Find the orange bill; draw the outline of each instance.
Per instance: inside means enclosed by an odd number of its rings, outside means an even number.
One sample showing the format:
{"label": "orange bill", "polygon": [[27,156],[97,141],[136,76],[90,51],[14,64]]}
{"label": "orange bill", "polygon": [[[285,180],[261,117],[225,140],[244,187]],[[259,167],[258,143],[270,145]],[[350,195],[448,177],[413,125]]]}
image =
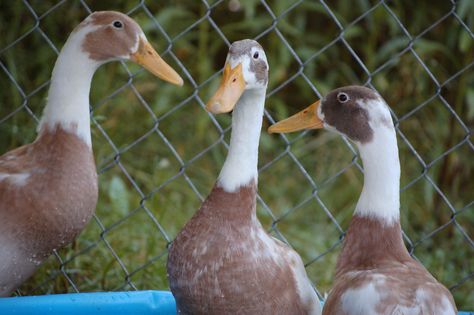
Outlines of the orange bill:
{"label": "orange bill", "polygon": [[176,71],[167,64],[159,55],[155,50],[149,43],[149,42],[142,38],[140,38],[139,43],[139,47],[136,53],[131,55],[131,60],[138,64],[142,66],[153,74],[162,79],[173,84],[181,86],[183,85],[183,80]]}
{"label": "orange bill", "polygon": [[304,129],[316,129],[323,128],[323,121],[319,119],[316,113],[318,108],[320,104],[320,101],[317,101],[305,109],[290,117],[281,121],[280,121],[269,127],[268,132],[271,133],[285,133],[297,131]]}
{"label": "orange bill", "polygon": [[223,77],[218,89],[214,95],[211,98],[206,105],[206,109],[210,112],[214,114],[226,113],[232,111],[245,89],[246,84],[243,75],[242,68],[242,64],[238,65],[232,69],[228,63],[224,69]]}

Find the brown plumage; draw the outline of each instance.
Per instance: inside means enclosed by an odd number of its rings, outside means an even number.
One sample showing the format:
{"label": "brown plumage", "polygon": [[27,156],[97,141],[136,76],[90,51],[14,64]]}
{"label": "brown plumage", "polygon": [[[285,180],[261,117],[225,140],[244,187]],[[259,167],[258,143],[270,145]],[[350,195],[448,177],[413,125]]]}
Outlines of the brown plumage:
{"label": "brown plumage", "polygon": [[[98,194],[96,170],[92,150],[80,139],[75,135],[59,128],[41,133],[36,141],[31,144],[21,147],[0,157],[0,174],[10,174],[9,178],[0,181],[0,295],[8,294],[31,275],[40,264],[45,259],[55,250],[69,244],[87,224],[95,209]],[[20,174],[27,177],[22,184],[12,178]]]}
{"label": "brown plumage", "polygon": [[[377,314],[413,314],[422,315],[453,314],[451,313],[442,313],[441,310],[455,309],[455,303],[449,291],[442,285],[419,263],[410,256],[403,242],[400,224],[398,221],[388,225],[376,219],[356,216],[352,220],[345,238],[343,248],[338,260],[334,284],[322,310],[324,315],[340,315],[363,314],[354,305],[352,313],[343,309],[343,295],[351,289],[364,288],[371,284],[376,292],[383,292],[374,309]],[[361,303],[368,303],[372,297],[367,296],[364,300],[361,296]]]}
{"label": "brown plumage", "polygon": [[229,193],[218,187],[214,187],[208,198],[174,241],[170,249],[168,263],[168,276],[170,280],[171,289],[174,294],[180,314],[304,314],[308,314],[312,301],[307,301],[308,305],[301,304],[294,272],[289,268],[302,264],[301,258],[285,244],[274,239],[266,233],[256,217],[256,184],[252,182],[250,186],[242,187],[233,193]]}

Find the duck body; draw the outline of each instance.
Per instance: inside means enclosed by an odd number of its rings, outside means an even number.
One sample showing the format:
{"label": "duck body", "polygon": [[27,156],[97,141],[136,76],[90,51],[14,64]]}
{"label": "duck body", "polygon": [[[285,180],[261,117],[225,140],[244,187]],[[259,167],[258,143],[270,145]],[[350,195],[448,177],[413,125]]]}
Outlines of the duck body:
{"label": "duck body", "polygon": [[256,214],[258,147],[263,117],[268,66],[264,52],[260,45],[252,40],[244,40],[233,43],[230,48],[222,84],[206,107],[213,113],[227,112],[233,109],[232,130],[229,152],[216,184],[202,206],[179,233],[169,249],[167,268],[171,291],[175,297],[179,314],[310,314],[319,315],[321,311],[318,298],[306,274],[303,263],[297,253],[285,244],[271,237],[264,229],[258,220]]}
{"label": "duck body", "polygon": [[156,75],[175,84],[182,84],[182,80],[158,55],[150,45],[138,24],[129,17],[121,13],[112,11],[94,12],[74,29],[61,51],[52,74],[47,103],[38,128],[38,136],[34,142],[6,153],[0,157],[0,296],[7,296],[32,274],[36,269],[53,251],[71,243],[89,221],[93,214],[97,203],[98,187],[96,168],[93,156],[90,127],[89,96],[92,77],[98,67],[107,62],[119,59],[130,59],[142,65]]}
{"label": "duck body", "polygon": [[0,183],[0,296],[8,294],[33,274],[36,269],[52,252],[72,242],[89,221],[94,212],[98,198],[97,173],[91,149],[76,135],[57,127],[53,130],[43,132],[33,144],[21,147],[0,157],[0,174],[7,174]]}
{"label": "duck body", "polygon": [[364,314],[371,315],[394,314],[412,315],[441,314],[456,314],[454,301],[450,292],[427,271],[424,266],[410,256],[403,242],[402,237],[400,223],[396,222],[386,225],[375,219],[355,215],[352,220],[347,233],[342,252],[337,264],[334,285],[325,303],[323,314],[349,315]]}
{"label": "duck body", "polygon": [[[311,305],[311,298],[306,306],[300,301],[298,284],[306,286],[303,290],[313,290],[305,277],[303,264],[299,256],[285,244],[276,240],[266,233],[256,217],[256,183],[251,183],[230,194],[217,185],[197,212],[174,241],[169,253],[168,270],[172,291],[176,299],[180,314],[310,314],[306,311]],[[302,267],[303,274],[296,272],[295,266]]]}
{"label": "duck body", "polygon": [[289,132],[307,128],[325,128],[344,135],[357,144],[364,167],[364,185],[348,230],[344,240],[342,251],[338,259],[334,284],[325,302],[323,310],[323,315],[384,315],[389,314],[412,315],[456,315],[457,311],[452,294],[441,284],[418,262],[410,256],[403,242],[399,216],[400,212],[400,166],[395,128],[387,104],[375,91],[362,86],[348,86],[331,91],[325,98],[297,114],[270,127],[270,132]]}

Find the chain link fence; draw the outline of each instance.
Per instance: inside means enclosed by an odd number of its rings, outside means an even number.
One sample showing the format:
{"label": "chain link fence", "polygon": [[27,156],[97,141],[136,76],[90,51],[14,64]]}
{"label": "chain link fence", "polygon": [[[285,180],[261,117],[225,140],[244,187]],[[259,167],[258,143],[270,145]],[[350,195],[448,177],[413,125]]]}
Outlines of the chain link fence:
{"label": "chain link fence", "polygon": [[[168,246],[211,189],[225,158],[230,132],[230,115],[212,116],[203,109],[205,103],[217,85],[228,47],[233,40],[254,38],[260,41],[267,53],[270,64],[270,79],[264,127],[301,109],[333,88],[350,84],[364,84],[378,90],[391,106],[397,131],[402,167],[401,217],[405,241],[410,252],[453,292],[460,309],[471,309],[474,304],[474,193],[473,125],[474,117],[474,20],[474,6],[471,1],[418,1],[355,1],[350,3],[345,1],[237,1],[23,1],[1,3],[0,80],[2,88],[0,115],[0,148],[2,153],[34,139],[36,126],[45,103],[51,70],[62,45],[73,27],[92,11],[108,9],[126,12],[141,24],[149,39],[185,80],[185,87],[179,88],[160,82],[136,66],[124,62],[104,65],[95,76],[91,90],[91,109],[93,140],[100,185],[100,199],[95,216],[86,229],[72,245],[55,253],[25,285],[17,291],[18,295],[110,290],[168,289],[165,264]],[[329,290],[336,260],[343,237],[362,186],[363,169],[354,146],[343,137],[321,131],[271,137],[263,131],[261,142],[258,208],[259,218],[272,234],[294,247],[303,257],[308,273],[320,296]]]}

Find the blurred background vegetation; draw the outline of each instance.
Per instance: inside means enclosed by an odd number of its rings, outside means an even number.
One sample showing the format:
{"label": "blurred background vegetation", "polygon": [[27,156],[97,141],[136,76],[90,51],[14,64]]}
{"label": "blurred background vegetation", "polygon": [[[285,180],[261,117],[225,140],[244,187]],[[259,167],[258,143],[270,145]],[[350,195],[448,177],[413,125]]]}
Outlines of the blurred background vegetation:
{"label": "blurred background vegetation", "polygon": [[[58,51],[74,27],[93,10],[116,10],[129,13],[143,28],[148,38],[185,80],[185,87],[179,88],[160,81],[131,63],[110,63],[100,68],[94,78],[91,91],[93,146],[99,174],[100,196],[95,218],[75,242],[48,260],[16,294],[38,294],[81,291],[148,289],[168,289],[165,269],[167,246],[209,192],[225,159],[231,115],[212,116],[204,111],[203,105],[218,85],[218,71],[223,67],[229,42],[245,38],[257,38],[264,47],[270,63],[270,77],[267,116],[279,120],[303,108],[331,89],[348,84],[368,84],[377,89],[391,106],[399,129],[399,143],[402,168],[401,218],[409,249],[442,283],[451,288],[460,309],[474,309],[474,167],[473,150],[474,92],[473,49],[474,2],[469,0],[455,1],[362,0],[306,1],[285,0],[179,1],[45,1],[0,1],[0,154],[35,139],[37,121],[46,102],[48,82]],[[310,277],[321,294],[329,290],[343,232],[347,227],[363,183],[363,176],[354,146],[338,135],[319,131],[279,136],[262,133],[260,153],[259,200],[258,214],[265,227],[275,235],[284,239],[302,255]],[[266,118],[263,129],[271,123]]]}

